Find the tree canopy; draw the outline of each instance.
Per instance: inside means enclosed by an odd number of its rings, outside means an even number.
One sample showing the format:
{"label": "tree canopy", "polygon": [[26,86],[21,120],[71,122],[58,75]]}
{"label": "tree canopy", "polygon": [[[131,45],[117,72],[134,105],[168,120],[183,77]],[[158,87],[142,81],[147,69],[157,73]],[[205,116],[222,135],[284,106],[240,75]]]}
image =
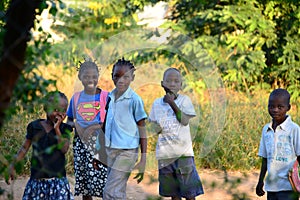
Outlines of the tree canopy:
{"label": "tree canopy", "polygon": [[[300,7],[298,1],[288,0],[216,0],[212,1],[200,0],[171,0],[166,2],[169,7],[165,17],[166,21],[161,27],[172,30],[173,35],[169,38],[169,43],[179,33],[187,36],[193,40],[185,48],[185,53],[201,56],[198,49],[192,47],[200,44],[213,60],[221,75],[226,88],[243,92],[251,95],[254,90],[261,89],[269,90],[278,87],[288,88],[292,95],[292,101],[299,102],[299,83],[300,79],[299,56],[299,51]],[[47,86],[55,84],[55,80],[45,80],[33,71],[39,65],[44,65],[51,62],[75,62],[81,59],[83,45],[87,48],[92,48],[116,34],[127,30],[146,27],[138,25],[137,13],[143,10],[146,5],[153,5],[159,1],[155,0],[105,1],[100,0],[86,1],[59,1],[40,1],[40,12],[50,6],[50,13],[55,21],[64,22],[59,25],[53,24],[53,28],[59,33],[67,35],[63,42],[53,45],[50,41],[51,36],[39,27],[38,31],[44,33],[37,39],[31,38],[26,55],[25,66],[21,73],[21,77],[14,90],[13,101],[30,102],[47,91]],[[8,9],[9,0],[1,2],[1,47],[5,47],[3,42],[6,22],[4,13]],[[157,52],[151,52],[151,59],[158,56],[163,56],[171,59],[175,58],[170,52],[157,50]],[[142,52],[135,58],[141,62],[149,60],[149,54]]]}

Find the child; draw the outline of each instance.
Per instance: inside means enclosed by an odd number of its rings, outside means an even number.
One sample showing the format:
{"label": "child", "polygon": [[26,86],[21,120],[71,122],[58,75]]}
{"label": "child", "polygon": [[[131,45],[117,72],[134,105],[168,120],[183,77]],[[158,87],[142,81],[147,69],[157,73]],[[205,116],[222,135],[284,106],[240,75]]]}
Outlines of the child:
{"label": "child", "polygon": [[10,167],[10,177],[13,181],[15,178],[15,171],[14,167],[15,163],[23,159],[32,144],[31,171],[30,178],[25,188],[23,196],[23,200],[44,199],[50,200],[59,199],[70,200],[74,199],[70,190],[69,182],[66,177],[65,162],[65,155],[68,150],[69,146],[70,133],[73,128],[63,122],[66,116],[66,112],[68,105],[68,99],[62,92],[53,92],[48,94],[45,101],[44,109],[47,115],[47,119],[38,119],[28,124],[26,138],[22,146],[15,157],[15,159]]}
{"label": "child", "polygon": [[[137,178],[138,183],[142,181],[145,168],[146,160],[147,141],[145,127],[145,120],[147,116],[144,110],[144,105],[142,99],[129,87],[131,82],[134,80],[134,72],[135,68],[131,62],[123,59],[118,60],[114,65],[112,71],[112,79],[116,88],[109,94],[110,102],[108,106],[107,117],[105,128],[105,138],[108,165],[109,167],[107,181],[104,191],[103,200],[121,199],[126,200],[126,188],[128,179],[132,170],[136,169],[140,171],[135,178]],[[138,149],[140,144],[141,150],[141,157],[140,161],[136,166],[135,164],[138,158]]]}
{"label": "child", "polygon": [[165,197],[169,197],[173,200],[184,198],[191,200],[195,199],[195,197],[204,193],[202,185],[194,163],[194,154],[193,150],[189,124],[189,119],[196,116],[196,114],[192,103],[189,97],[185,95],[178,94],[178,92],[181,88],[182,84],[182,78],[179,70],[172,68],[168,68],[164,73],[161,84],[167,93],[164,97],[156,99],[153,103],[149,117],[149,121],[156,125],[156,129],[159,134],[156,149],[156,156],[158,160],[159,174],[159,194]]}
{"label": "child", "polygon": [[[106,159],[101,157],[102,154],[98,155],[96,149],[96,138],[102,135],[101,124],[104,121],[106,100],[108,92],[104,91],[97,87],[98,83],[99,73],[98,67],[94,62],[86,61],[80,64],[78,77],[84,87],[83,91],[74,94],[71,99],[67,114],[68,118],[67,123],[71,125],[73,128],[76,127],[73,145],[75,181],[75,196],[83,195],[82,200],[91,200],[93,196],[102,197],[107,175]],[[104,143],[100,145],[101,150],[104,150]]]}
{"label": "child", "polygon": [[263,189],[265,176],[268,171],[268,174],[265,183],[265,189],[267,192],[267,198],[271,200],[275,199],[278,200],[294,200],[298,199],[298,194],[294,193],[288,178],[288,173],[296,160],[300,161],[300,129],[298,125],[292,121],[291,117],[286,114],[290,109],[290,95],[286,89],[276,89],[269,95],[268,107],[268,111],[273,120],[270,123],[266,124],[262,130],[262,135],[260,143],[258,156],[262,157],[262,163],[258,183],[256,187],[256,194],[262,197],[265,193]]}

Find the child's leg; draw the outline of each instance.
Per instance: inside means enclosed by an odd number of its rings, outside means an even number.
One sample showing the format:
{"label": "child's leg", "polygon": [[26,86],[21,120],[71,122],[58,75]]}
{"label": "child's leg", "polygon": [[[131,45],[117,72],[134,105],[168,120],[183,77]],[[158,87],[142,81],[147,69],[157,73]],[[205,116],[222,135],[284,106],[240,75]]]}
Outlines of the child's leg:
{"label": "child's leg", "polygon": [[128,150],[116,149],[107,148],[108,159],[108,163],[109,167],[107,181],[104,189],[103,200],[120,199],[126,199],[126,192],[127,182],[130,174],[134,166],[138,156],[137,149]]}
{"label": "child's leg", "polygon": [[128,172],[120,171],[112,168],[109,173],[107,181],[104,189],[103,200],[108,200],[115,199],[122,200],[126,199],[126,191],[127,183],[130,173]]}
{"label": "child's leg", "polygon": [[159,184],[159,194],[160,196],[169,197],[173,200],[181,199],[180,190],[177,178],[176,177],[175,168],[176,168],[174,159],[164,159],[158,161],[159,171],[159,178],[158,176]]}
{"label": "child's leg", "polygon": [[92,200],[92,197],[91,196],[87,196],[83,195],[82,198],[82,200]]}
{"label": "child's leg", "polygon": [[171,200],[181,200],[181,197],[171,197]]}
{"label": "child's leg", "polygon": [[195,197],[204,193],[202,184],[199,176],[195,166],[194,159],[193,157],[185,157],[183,158],[179,158],[178,162],[177,175],[178,179],[179,179],[181,191],[181,195],[187,199],[195,199]]}

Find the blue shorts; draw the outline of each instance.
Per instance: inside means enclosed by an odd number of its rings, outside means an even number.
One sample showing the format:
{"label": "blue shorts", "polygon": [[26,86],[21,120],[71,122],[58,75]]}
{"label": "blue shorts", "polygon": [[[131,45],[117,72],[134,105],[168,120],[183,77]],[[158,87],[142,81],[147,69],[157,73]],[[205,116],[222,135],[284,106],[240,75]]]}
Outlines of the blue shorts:
{"label": "blue shorts", "polygon": [[[176,197],[189,198],[193,198],[204,193],[201,181],[199,176],[196,170],[193,157],[182,157],[170,163],[166,166],[159,168],[159,195],[166,197]],[[159,160],[159,166],[162,166],[164,163],[168,163],[168,160]]]}
{"label": "blue shorts", "polygon": [[298,194],[293,191],[285,191],[273,192],[269,192],[268,190],[267,195],[267,200],[298,200],[299,198],[299,194]]}

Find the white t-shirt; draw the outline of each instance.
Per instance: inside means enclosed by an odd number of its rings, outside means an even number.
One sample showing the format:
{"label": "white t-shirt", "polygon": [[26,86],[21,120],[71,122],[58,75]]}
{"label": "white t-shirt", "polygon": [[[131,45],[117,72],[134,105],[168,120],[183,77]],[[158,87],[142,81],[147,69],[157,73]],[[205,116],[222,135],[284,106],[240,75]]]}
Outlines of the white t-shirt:
{"label": "white t-shirt", "polygon": [[[183,156],[194,156],[190,131],[190,125],[183,126],[176,118],[176,116],[169,104],[164,102],[162,98],[158,98],[153,103],[149,117],[149,121],[156,123],[161,127],[162,131],[158,136],[158,139],[156,147],[156,156],[157,160],[163,159],[176,158]],[[186,114],[192,116],[196,116],[193,104],[188,96],[179,94],[175,102],[181,111]]]}
{"label": "white t-shirt", "polygon": [[292,190],[291,184],[288,179],[288,171],[292,168],[293,164],[297,158],[297,155],[300,155],[300,129],[298,125],[292,121],[289,115],[286,120],[276,128],[275,133],[272,128],[272,123],[266,124],[262,131],[262,135],[260,143],[259,151],[258,155],[264,158],[267,158],[267,176],[265,182],[265,191],[276,192],[281,191]]}

